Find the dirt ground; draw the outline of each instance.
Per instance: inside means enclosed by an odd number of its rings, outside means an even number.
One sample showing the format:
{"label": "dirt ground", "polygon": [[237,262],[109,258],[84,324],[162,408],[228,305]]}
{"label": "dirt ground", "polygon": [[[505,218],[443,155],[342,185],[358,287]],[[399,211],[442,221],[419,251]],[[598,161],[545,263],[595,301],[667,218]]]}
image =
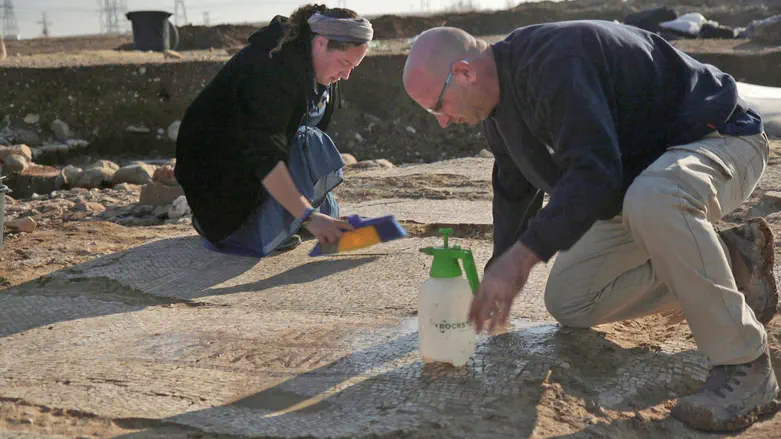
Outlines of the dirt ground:
{"label": "dirt ground", "polygon": [[[569,361],[582,361],[577,374],[566,368],[554,368],[550,374],[521,393],[493,406],[490,416],[478,423],[455,415],[446,421],[435,421],[431,426],[367,437],[401,438],[492,437],[570,438],[589,437],[642,438],[678,438],[723,437],[702,434],[686,428],[668,415],[674,401],[665,390],[648,390],[623,409],[605,409],[594,401],[591,379],[598,381],[605,368],[614,368],[643,356],[661,352],[672,344],[692,345],[692,337],[685,323],[670,325],[662,315],[632,321],[601,326],[572,339],[562,335],[555,336],[555,349]],[[0,254],[0,278],[6,288],[31,283],[42,276],[74,265],[145,244],[156,239],[194,234],[188,222],[148,227],[127,227],[90,217],[74,217],[67,221],[27,234],[6,234],[6,245]],[[37,404],[0,395],[0,431],[32,433],[34,437],[61,437],[182,438],[234,438],[245,436],[216,435],[176,423],[147,418],[121,418],[100,416],[90,412]],[[447,169],[412,174],[403,168],[367,172],[350,170],[343,185],[336,190],[341,203],[347,203],[394,198],[437,200],[449,199],[490,200],[489,175],[480,175],[477,169]],[[781,142],[775,142],[769,170],[752,198],[726,219],[737,224],[747,217],[759,214],[766,216],[776,234],[776,258],[781,257],[781,206],[777,193],[781,188]],[[775,415],[732,437],[751,439],[780,437],[781,415]],[[474,243],[473,248],[490,246],[490,225],[467,225],[456,228],[456,236]],[[781,374],[781,316],[767,324],[772,355],[777,374]],[[232,355],[244,362],[252,357],[241,353],[249,341],[241,339],[233,347],[229,338],[221,338],[221,355]],[[405,222],[412,238],[436,236],[439,224],[424,224]],[[272,392],[272,398],[261,404],[287,404],[285,394]],[[67,294],[84,294],[91,286],[83,284]],[[104,284],[96,285],[105,294],[115,294]],[[163,308],[183,305],[161,304]],[[490,162],[480,170],[489,170]],[[698,384],[688,383],[692,389]]]}

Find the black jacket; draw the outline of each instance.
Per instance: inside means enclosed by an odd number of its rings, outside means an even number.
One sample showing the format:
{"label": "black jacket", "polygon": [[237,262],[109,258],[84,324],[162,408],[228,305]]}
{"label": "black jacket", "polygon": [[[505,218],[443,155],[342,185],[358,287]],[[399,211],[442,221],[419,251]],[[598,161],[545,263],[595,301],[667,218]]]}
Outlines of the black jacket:
{"label": "black jacket", "polygon": [[[182,187],[201,232],[209,241],[216,242],[225,238],[240,227],[267,195],[261,180],[281,161],[287,162],[289,144],[306,113],[308,101],[317,98],[311,55],[311,35],[301,35],[298,40],[284,45],[281,51],[269,58],[268,52],[275,47],[289,22],[286,17],[276,16],[269,25],[252,34],[247,46],[234,55],[191,103],[182,120],[177,140],[175,176]],[[331,99],[318,129],[325,130],[332,114],[335,99]],[[339,93],[332,90],[331,97]]]}
{"label": "black jacket", "polygon": [[[483,125],[484,133],[496,157],[493,177],[494,259],[519,240],[546,262],[558,251],[569,249],[598,220],[611,218],[621,212],[624,195],[635,177],[673,145],[691,143],[716,130],[729,135],[759,134],[762,130],[761,120],[738,95],[735,79],[713,66],[701,63],[678,50],[657,35],[632,27],[605,21],[573,21],[529,26],[519,29],[492,47],[497,66],[501,92],[500,103]],[[543,193],[551,194],[549,203],[542,208]]]}

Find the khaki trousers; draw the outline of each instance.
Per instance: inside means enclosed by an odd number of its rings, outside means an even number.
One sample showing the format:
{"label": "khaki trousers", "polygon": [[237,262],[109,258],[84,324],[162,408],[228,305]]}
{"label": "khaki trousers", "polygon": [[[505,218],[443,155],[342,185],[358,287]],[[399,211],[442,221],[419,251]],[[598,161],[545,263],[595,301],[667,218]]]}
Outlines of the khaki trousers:
{"label": "khaki trousers", "polygon": [[622,214],[610,220],[597,222],[573,247],[557,256],[547,283],[545,300],[549,313],[565,326],[586,327],[674,310],[683,311],[700,351],[715,365],[746,363],[760,357],[767,345],[767,335],[738,290],[731,272],[728,251],[712,226],[712,222],[737,209],[755,188],[767,164],[769,153],[769,142],[765,134],[741,137],[724,136],[714,133],[693,144],[672,147],[634,180],[625,196]]}

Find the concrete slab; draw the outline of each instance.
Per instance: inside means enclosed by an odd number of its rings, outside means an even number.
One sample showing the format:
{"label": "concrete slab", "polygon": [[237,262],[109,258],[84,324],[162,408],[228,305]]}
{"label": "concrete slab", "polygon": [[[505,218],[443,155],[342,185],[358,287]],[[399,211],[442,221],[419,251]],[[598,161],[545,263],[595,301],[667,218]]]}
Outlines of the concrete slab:
{"label": "concrete slab", "polygon": [[422,223],[469,224],[492,224],[492,201],[486,200],[467,201],[458,199],[444,200],[391,198],[361,202],[350,202],[341,204],[341,211],[343,215],[357,214],[368,217],[375,217],[393,214],[397,220],[414,221]]}
{"label": "concrete slab", "polygon": [[[659,352],[634,352],[630,356],[595,332],[560,329],[545,311],[543,296],[547,265],[535,270],[525,291],[512,310],[513,327],[499,336],[479,336],[477,351],[464,369],[422,364],[417,352],[417,287],[427,278],[431,260],[417,249],[440,243],[438,238],[408,238],[348,254],[322,258],[310,258],[311,241],[290,252],[262,260],[228,256],[204,251],[198,238],[188,236],[156,242],[89,262],[7,291],[0,299],[0,394],[36,405],[72,409],[109,418],[153,419],[193,427],[206,432],[257,437],[346,437],[434,430],[455,421],[484,432],[528,436],[534,427],[534,410],[542,391],[539,384],[551,369],[575,377],[588,375],[589,388],[604,407],[628,407],[652,390],[659,401],[705,378],[706,365],[688,340],[664,345]],[[489,241],[453,240],[473,250],[480,270],[491,253]],[[523,412],[524,426],[499,424],[492,418],[510,410]],[[586,370],[598,363],[599,375]]]}
{"label": "concrete slab", "polygon": [[494,159],[480,158],[461,158],[459,159],[446,160],[432,163],[411,165],[389,169],[374,169],[357,173],[353,176],[360,177],[394,177],[425,174],[452,175],[462,176],[475,181],[490,181]]}

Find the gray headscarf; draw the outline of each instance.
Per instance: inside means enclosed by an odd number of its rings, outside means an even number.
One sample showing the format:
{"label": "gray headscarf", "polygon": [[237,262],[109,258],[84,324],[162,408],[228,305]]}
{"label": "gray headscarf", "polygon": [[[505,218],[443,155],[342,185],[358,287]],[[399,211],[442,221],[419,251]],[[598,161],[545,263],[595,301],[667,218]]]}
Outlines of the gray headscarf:
{"label": "gray headscarf", "polygon": [[323,15],[319,13],[315,13],[308,19],[308,23],[313,33],[319,34],[331,40],[354,43],[363,44],[370,42],[373,37],[373,29],[371,24],[366,18],[336,18]]}

